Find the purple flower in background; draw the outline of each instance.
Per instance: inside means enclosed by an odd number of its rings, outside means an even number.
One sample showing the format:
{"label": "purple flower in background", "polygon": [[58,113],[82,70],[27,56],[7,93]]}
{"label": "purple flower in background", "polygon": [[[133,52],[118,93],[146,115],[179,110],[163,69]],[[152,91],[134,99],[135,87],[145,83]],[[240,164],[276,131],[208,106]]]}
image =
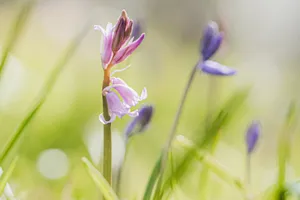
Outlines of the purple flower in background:
{"label": "purple flower in background", "polygon": [[199,63],[198,67],[204,72],[208,74],[220,76],[227,76],[234,75],[236,72],[236,70],[232,69],[217,62],[209,60],[208,60],[201,63]]}
{"label": "purple flower in background", "polygon": [[126,11],[123,10],[121,15],[118,20],[116,25],[114,27],[110,22],[104,30],[100,25],[95,25],[94,28],[96,30],[100,30],[103,35],[103,48],[101,52],[103,67],[105,70],[110,63],[110,67],[123,61],[131,55],[137,48],[142,42],[144,38],[144,33],[139,36],[135,41],[133,37],[131,37],[132,33],[133,22],[127,15]]}
{"label": "purple flower in background", "polygon": [[133,119],[128,125],[125,131],[125,139],[127,140],[133,135],[137,133],[140,133],[146,130],[148,126],[151,121],[153,114],[154,109],[153,106],[149,105],[145,105],[147,106],[143,106],[139,111],[138,116]]}
{"label": "purple flower in background", "polygon": [[253,152],[257,144],[261,131],[261,126],[259,122],[260,121],[253,121],[248,128],[248,129],[246,133],[246,137],[247,153],[250,154]]}
{"label": "purple flower in background", "polygon": [[226,66],[222,65],[217,62],[209,60],[217,51],[219,48],[222,42],[223,38],[223,33],[219,32],[219,30],[218,26],[216,22],[210,22],[205,29],[202,41],[201,48],[202,59],[199,63],[198,65],[198,69],[207,74],[218,76],[230,76],[236,74],[236,70],[230,68]]}
{"label": "purple flower in background", "polygon": [[133,38],[137,38],[141,35],[143,30],[142,23],[141,21],[137,20],[135,20],[134,23],[132,31],[132,36]]}
{"label": "purple flower in background", "polygon": [[103,89],[103,95],[105,95],[107,100],[109,114],[110,116],[110,120],[106,121],[102,113],[99,117],[99,120],[104,124],[110,123],[114,121],[117,117],[121,118],[125,115],[130,115],[128,116],[134,117],[138,115],[138,110],[132,111],[131,112],[131,107],[132,107],[138,104],[138,102],[143,100],[147,98],[147,92],[146,88],[144,88],[140,96],[137,93],[137,92],[127,85],[123,80],[119,78],[111,77],[111,85]]}
{"label": "purple flower in background", "polygon": [[218,25],[217,23],[212,21],[207,26],[204,31],[204,36],[203,36],[201,53],[203,58],[203,61],[210,59],[216,52],[219,48],[222,42],[223,36],[224,35],[220,32],[219,31]]}

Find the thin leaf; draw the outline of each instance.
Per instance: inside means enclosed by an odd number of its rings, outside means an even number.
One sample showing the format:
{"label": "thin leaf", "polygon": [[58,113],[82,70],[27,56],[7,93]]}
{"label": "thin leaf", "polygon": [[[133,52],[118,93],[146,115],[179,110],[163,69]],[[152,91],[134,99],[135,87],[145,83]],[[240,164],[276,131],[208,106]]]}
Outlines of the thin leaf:
{"label": "thin leaf", "polygon": [[117,200],[119,199],[115,192],[114,191],[110,186],[109,184],[103,176],[91,163],[87,158],[83,157],[82,160],[85,165],[86,169],[88,172],[90,176],[94,181],[102,193],[106,200]]}
{"label": "thin leaf", "polygon": [[278,163],[279,167],[277,185],[278,186],[277,197],[278,200],[285,200],[286,198],[285,180],[286,168],[286,163],[289,157],[290,153],[290,148],[291,136],[296,120],[296,107],[294,102],[293,101],[290,105],[286,118],[285,122],[284,127],[279,136],[278,145]]}
{"label": "thin leaf", "polygon": [[[217,115],[214,120],[212,120],[211,124],[206,127],[208,127],[205,132],[204,137],[196,139],[195,145],[201,149],[212,145],[216,138],[220,129],[228,124],[243,104],[248,96],[249,90],[245,89],[237,92],[227,101]],[[186,155],[177,167],[176,166],[175,172],[168,177],[163,185],[162,190],[165,194],[169,192],[172,181],[176,179],[179,183],[182,178],[186,172],[191,162],[194,158],[196,153],[195,149],[189,149]],[[160,198],[162,198],[162,194],[160,194]]]}
{"label": "thin leaf", "polygon": [[240,191],[243,193],[245,192],[245,187],[240,179],[231,175],[227,169],[221,164],[211,155],[210,154],[200,150],[201,149],[197,148],[195,144],[190,140],[181,135],[178,135],[176,139],[177,145],[186,149],[186,150],[195,149],[196,155],[196,159],[207,167],[220,178],[226,182],[233,185]]}
{"label": "thin leaf", "polygon": [[39,93],[37,98],[36,98],[35,102],[16,130],[6,144],[1,152],[0,157],[0,166],[2,163],[5,159],[10,151],[15,145],[21,136],[23,132],[23,131],[31,121],[37,112],[43,104],[45,101],[49,93],[52,89],[57,79],[64,67],[74,54],[80,43],[89,30],[90,23],[88,23],[88,26],[84,26],[82,30],[71,42],[67,49],[66,53],[59,59],[52,72],[49,77],[44,86]]}
{"label": "thin leaf", "polygon": [[159,176],[160,172],[161,162],[162,156],[160,156],[155,165],[152,171],[151,176],[150,176],[147,184],[146,189],[144,193],[143,200],[150,200],[152,196],[153,190]]}
{"label": "thin leaf", "polygon": [[9,166],[7,170],[8,171],[5,171],[2,175],[0,179],[0,196],[2,196],[2,195],[9,179],[16,166],[16,164],[19,158],[17,155],[12,161]]}
{"label": "thin leaf", "polygon": [[0,76],[7,61],[8,55],[14,47],[20,35],[33,8],[35,4],[35,0],[28,0],[25,4],[21,9],[16,18],[15,22],[13,22],[12,28],[9,34],[8,33],[9,37],[6,41],[6,43],[2,52],[2,58],[0,64]]}

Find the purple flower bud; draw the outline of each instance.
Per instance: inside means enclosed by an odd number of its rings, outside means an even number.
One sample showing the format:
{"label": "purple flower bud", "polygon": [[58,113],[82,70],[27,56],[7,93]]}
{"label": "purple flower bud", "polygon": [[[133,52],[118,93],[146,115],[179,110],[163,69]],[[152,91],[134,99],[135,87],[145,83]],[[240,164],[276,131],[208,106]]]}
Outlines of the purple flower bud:
{"label": "purple flower bud", "polygon": [[[123,10],[121,15],[118,20],[116,25],[112,27],[112,24],[108,24],[106,29],[103,29],[100,25],[95,25],[94,28],[101,31],[103,35],[103,41],[104,47],[101,51],[103,68],[106,69],[110,63],[110,67],[123,61],[131,55],[137,48],[142,42],[145,36],[144,33],[139,36],[135,35],[132,37],[133,22],[127,15],[126,11]],[[139,37],[136,39],[134,38]]]}
{"label": "purple flower bud", "polygon": [[246,133],[246,137],[247,153],[250,154],[254,151],[255,148],[259,138],[261,130],[261,126],[259,122],[260,121],[253,121],[248,128],[247,132]]}
{"label": "purple flower bud", "polygon": [[132,42],[130,42],[124,47],[119,50],[114,57],[112,62],[115,64],[119,63],[123,61],[131,55],[137,48],[142,42],[144,38],[145,34],[142,34],[138,39]]}
{"label": "purple flower bud", "polygon": [[143,106],[139,111],[139,112],[138,116],[133,119],[128,125],[125,131],[125,136],[126,140],[128,140],[134,134],[143,132],[148,126],[152,118],[154,109],[153,106],[149,105],[145,105],[147,106]]}
{"label": "purple flower bud", "polygon": [[210,22],[204,31],[204,35],[202,41],[201,49],[201,53],[203,58],[203,61],[205,61],[211,58],[216,52],[219,48],[222,42],[223,38],[222,32],[221,34],[219,31],[219,30],[218,26],[216,22]]}
{"label": "purple flower bud", "polygon": [[230,76],[235,74],[236,72],[236,70],[232,69],[217,62],[209,60],[205,61],[198,64],[198,68],[203,71],[203,72],[211,75],[222,76]]}
{"label": "purple flower bud", "polygon": [[112,50],[113,52],[117,52],[129,39],[131,34],[132,29],[133,21],[129,19],[125,10],[123,10],[121,15],[118,20],[115,30],[112,45]]}

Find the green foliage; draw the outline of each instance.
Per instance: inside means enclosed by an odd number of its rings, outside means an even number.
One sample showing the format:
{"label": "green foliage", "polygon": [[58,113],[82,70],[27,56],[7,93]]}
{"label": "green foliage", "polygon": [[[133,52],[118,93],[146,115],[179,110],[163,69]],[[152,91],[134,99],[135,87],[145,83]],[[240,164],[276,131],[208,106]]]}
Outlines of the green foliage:
{"label": "green foliage", "polygon": [[103,176],[90,162],[87,158],[83,157],[82,160],[90,176],[94,181],[99,189],[102,193],[106,200],[117,200],[119,199],[112,188],[111,188],[109,184]]}

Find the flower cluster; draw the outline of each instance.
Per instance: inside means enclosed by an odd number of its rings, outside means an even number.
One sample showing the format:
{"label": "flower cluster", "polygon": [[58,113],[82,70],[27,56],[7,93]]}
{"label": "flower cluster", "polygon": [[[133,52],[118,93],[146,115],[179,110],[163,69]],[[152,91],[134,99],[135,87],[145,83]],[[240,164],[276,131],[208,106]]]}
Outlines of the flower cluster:
{"label": "flower cluster", "polygon": [[102,65],[105,72],[104,75],[105,84],[103,85],[103,89],[102,93],[106,98],[110,119],[107,121],[102,113],[99,117],[100,121],[104,124],[110,123],[115,120],[118,115],[119,119],[125,115],[128,115],[134,117],[138,115],[138,110],[131,111],[131,107],[136,106],[138,102],[144,100],[147,96],[147,91],[145,87],[140,96],[138,93],[126,84],[122,79],[118,78],[112,76],[114,72],[110,73],[111,68],[115,65],[123,61],[127,58],[134,52],[144,39],[144,33],[139,36],[136,40],[132,37],[132,33],[133,21],[128,17],[126,12],[123,10],[121,15],[118,20],[116,25],[114,26],[110,23],[108,23],[105,29],[98,25],[95,25],[94,28],[101,31],[103,35],[103,48],[101,51],[101,55]]}
{"label": "flower cluster", "polygon": [[236,70],[232,69],[217,62],[210,60],[209,59],[216,53],[220,46],[222,42],[223,38],[223,33],[219,31],[218,25],[214,22],[210,22],[204,31],[203,39],[201,45],[201,52],[202,58],[201,62],[199,62],[198,68],[205,73],[212,75],[224,76],[228,76],[236,74]]}

